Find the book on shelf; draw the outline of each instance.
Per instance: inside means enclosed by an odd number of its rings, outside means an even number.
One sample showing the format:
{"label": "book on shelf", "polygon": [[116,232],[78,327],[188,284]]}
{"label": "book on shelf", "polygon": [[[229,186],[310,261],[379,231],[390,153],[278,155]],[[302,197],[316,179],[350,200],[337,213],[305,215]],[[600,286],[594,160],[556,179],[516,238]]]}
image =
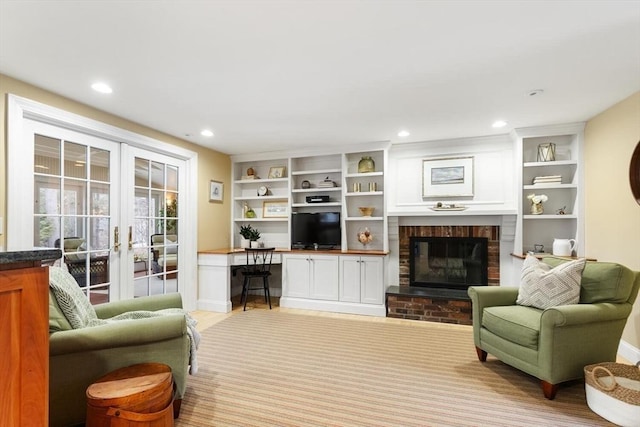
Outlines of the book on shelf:
{"label": "book on shelf", "polygon": [[552,176],[540,176],[534,177],[533,182],[534,186],[536,184],[542,184],[561,183],[562,181],[562,176],[560,175],[554,175]]}

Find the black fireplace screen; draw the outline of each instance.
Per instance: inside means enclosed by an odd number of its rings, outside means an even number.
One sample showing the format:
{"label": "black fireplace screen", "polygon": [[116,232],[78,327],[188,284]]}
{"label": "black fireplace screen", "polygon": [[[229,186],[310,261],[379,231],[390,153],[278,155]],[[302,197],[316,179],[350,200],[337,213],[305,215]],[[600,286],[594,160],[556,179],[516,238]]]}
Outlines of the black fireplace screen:
{"label": "black fireplace screen", "polygon": [[488,285],[488,238],[447,237],[410,237],[410,286],[416,286],[455,289],[465,289],[471,286]]}

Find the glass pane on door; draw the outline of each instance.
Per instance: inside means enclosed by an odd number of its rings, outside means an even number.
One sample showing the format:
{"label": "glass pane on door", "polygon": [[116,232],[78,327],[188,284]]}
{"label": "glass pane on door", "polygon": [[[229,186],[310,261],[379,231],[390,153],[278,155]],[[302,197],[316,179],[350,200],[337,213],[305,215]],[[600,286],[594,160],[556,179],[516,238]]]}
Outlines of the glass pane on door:
{"label": "glass pane on door", "polygon": [[62,250],[64,263],[78,284],[94,304],[110,301],[110,241],[111,219],[110,209],[113,185],[110,180],[110,151],[93,147],[77,142],[36,134],[34,140],[34,245],[41,247],[56,247]]}
{"label": "glass pane on door", "polygon": [[179,217],[178,198],[178,168],[168,164],[139,157],[134,160],[135,167],[132,239],[134,264],[133,272],[134,278],[134,296],[141,296],[177,292],[179,275],[178,250],[179,243],[178,222]]}

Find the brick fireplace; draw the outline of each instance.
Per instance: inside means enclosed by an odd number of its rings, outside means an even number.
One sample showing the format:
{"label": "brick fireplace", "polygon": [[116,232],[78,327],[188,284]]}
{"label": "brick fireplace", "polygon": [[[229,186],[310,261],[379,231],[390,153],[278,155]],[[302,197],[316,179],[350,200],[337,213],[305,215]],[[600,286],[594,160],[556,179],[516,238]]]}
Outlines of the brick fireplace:
{"label": "brick fireplace", "polygon": [[399,286],[391,286],[387,293],[387,317],[461,324],[471,324],[471,303],[466,294],[466,290],[460,291],[450,291],[446,289],[410,286],[410,237],[431,237],[484,238],[488,239],[487,252],[487,271],[488,285],[500,285],[500,227],[495,225],[463,226],[458,225],[454,226],[445,225],[429,226],[425,225],[415,226],[398,226],[399,254]]}

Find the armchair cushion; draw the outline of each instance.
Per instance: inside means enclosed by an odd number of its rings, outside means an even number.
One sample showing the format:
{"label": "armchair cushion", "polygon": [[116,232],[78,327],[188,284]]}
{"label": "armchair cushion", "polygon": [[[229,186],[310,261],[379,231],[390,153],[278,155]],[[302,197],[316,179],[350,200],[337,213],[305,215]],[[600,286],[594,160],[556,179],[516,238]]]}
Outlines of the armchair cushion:
{"label": "armchair cushion", "polygon": [[554,267],[539,261],[536,257],[528,255],[523,264],[520,289],[516,303],[520,305],[529,306],[544,309],[556,306],[579,303],[580,298],[580,289],[582,273],[585,267],[586,259],[581,259],[560,264]]}
{"label": "armchair cushion", "polygon": [[510,306],[497,306],[485,308],[482,320],[482,326],[491,332],[500,337],[511,342],[536,350],[538,347],[538,338],[539,338],[542,310],[531,307],[514,305]]}
{"label": "armchair cushion", "polygon": [[[587,262],[582,275],[580,302],[588,304],[601,302],[622,303],[628,300],[634,287],[634,272],[619,264],[608,262]],[[553,267],[566,263],[566,259],[554,257],[544,257],[543,262]]]}

